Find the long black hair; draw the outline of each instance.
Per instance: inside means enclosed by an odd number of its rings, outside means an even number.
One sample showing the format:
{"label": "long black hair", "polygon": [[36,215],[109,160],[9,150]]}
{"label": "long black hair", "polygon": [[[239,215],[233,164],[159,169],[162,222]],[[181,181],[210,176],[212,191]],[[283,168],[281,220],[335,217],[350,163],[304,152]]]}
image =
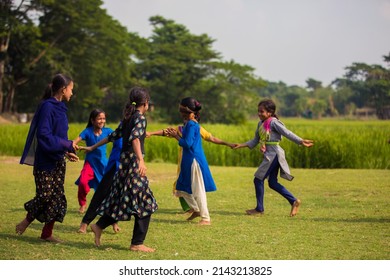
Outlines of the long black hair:
{"label": "long black hair", "polygon": [[70,77],[60,73],[61,74],[56,74],[53,78],[51,83],[47,86],[42,97],[42,101],[43,100],[47,99],[53,96],[60,90],[67,87],[73,80]]}
{"label": "long black hair", "polygon": [[102,113],[105,114],[105,112],[103,110],[99,109],[94,109],[90,114],[88,122],[86,127],[88,128],[89,127],[93,126],[93,125],[92,121],[95,120],[98,115]]}
{"label": "long black hair", "polygon": [[180,112],[185,113],[194,113],[195,117],[195,118],[199,123],[200,119],[200,112],[199,112],[202,108],[202,107],[201,103],[194,98],[192,97],[186,97],[181,100],[179,108]]}
{"label": "long black hair", "polygon": [[129,100],[126,105],[123,112],[123,120],[127,121],[128,120],[129,120],[136,110],[136,108],[142,105],[145,105],[150,99],[149,91],[145,88],[137,86],[130,89],[129,98]]}

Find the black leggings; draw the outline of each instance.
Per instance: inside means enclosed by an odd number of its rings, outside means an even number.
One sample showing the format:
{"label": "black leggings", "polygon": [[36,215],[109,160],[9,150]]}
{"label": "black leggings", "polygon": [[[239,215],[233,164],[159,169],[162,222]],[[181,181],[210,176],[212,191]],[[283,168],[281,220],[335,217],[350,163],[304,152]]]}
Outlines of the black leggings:
{"label": "black leggings", "polygon": [[[135,219],[133,231],[133,237],[132,235],[131,245],[139,245],[143,244],[144,240],[145,240],[149,225],[150,221],[151,215],[141,218],[140,218],[136,215],[134,215]],[[97,222],[96,225],[103,229],[117,222],[116,220],[111,217],[107,215],[103,215]]]}
{"label": "black leggings", "polygon": [[116,171],[116,165],[114,165],[110,170],[105,173],[100,183],[91,200],[88,208],[84,216],[83,215],[82,223],[89,224],[96,218],[97,214],[97,210],[98,208],[101,204],[106,196],[110,193],[110,189],[112,181]]}

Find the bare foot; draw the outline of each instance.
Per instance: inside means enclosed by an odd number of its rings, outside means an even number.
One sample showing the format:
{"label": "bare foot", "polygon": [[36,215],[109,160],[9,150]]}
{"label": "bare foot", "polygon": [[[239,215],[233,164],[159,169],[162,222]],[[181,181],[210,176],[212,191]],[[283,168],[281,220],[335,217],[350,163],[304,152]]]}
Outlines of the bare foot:
{"label": "bare foot", "polygon": [[290,213],[290,217],[291,217],[295,216],[298,212],[298,210],[301,204],[301,202],[298,198],[292,205],[291,211]]}
{"label": "bare foot", "polygon": [[82,205],[81,207],[80,205],[79,212],[80,214],[84,214],[85,211],[87,207],[86,205]]}
{"label": "bare foot", "polygon": [[115,223],[112,225],[114,233],[116,233],[120,232],[121,229],[120,228],[117,223]]}
{"label": "bare foot", "polygon": [[45,238],[39,238],[43,241],[45,241],[55,243],[63,243],[63,241],[59,239],[52,236]]}
{"label": "bare foot", "polygon": [[248,209],[250,210],[246,210],[247,215],[263,215],[264,213],[265,212],[260,212],[255,209]]}
{"label": "bare foot", "polygon": [[184,214],[191,214],[195,212],[194,209],[190,209],[186,211],[185,210]]}
{"label": "bare foot", "polygon": [[130,248],[131,251],[135,251],[148,252],[155,252],[155,249],[148,247],[142,244],[138,245],[131,245]]}
{"label": "bare foot", "polygon": [[79,230],[76,232],[84,234],[87,232],[87,226],[89,226],[85,223],[81,223],[80,226]]}
{"label": "bare foot", "polygon": [[211,221],[207,220],[201,220],[198,224],[199,225],[203,225],[201,226],[205,225],[203,226],[211,225]]}
{"label": "bare foot", "polygon": [[92,224],[90,227],[93,232],[94,232],[95,236],[95,244],[98,248],[101,244],[101,243],[100,239],[103,231],[100,227],[95,224]]}
{"label": "bare foot", "polygon": [[190,221],[198,217],[200,217],[200,212],[196,212],[194,211],[191,215],[191,216],[187,218],[187,221]]}
{"label": "bare foot", "polygon": [[20,223],[16,225],[16,232],[18,235],[22,235],[27,228],[30,224],[26,218],[24,219],[20,222]]}

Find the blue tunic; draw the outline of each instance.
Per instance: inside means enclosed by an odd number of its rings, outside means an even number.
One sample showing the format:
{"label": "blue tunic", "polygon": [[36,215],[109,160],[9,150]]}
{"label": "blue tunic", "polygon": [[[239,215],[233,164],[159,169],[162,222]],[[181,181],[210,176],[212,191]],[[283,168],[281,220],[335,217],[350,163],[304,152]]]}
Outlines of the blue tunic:
{"label": "blue tunic", "polygon": [[201,170],[206,192],[216,191],[216,187],[209,168],[202,146],[202,139],[200,133],[200,127],[198,123],[194,121],[190,120],[185,125],[183,129],[182,138],[179,140],[179,144],[183,149],[181,165],[179,177],[176,185],[176,189],[180,191],[184,191],[192,195],[191,184],[191,169],[194,158],[198,163]]}
{"label": "blue tunic", "polygon": [[39,105],[32,120],[24,149],[20,162],[22,164],[32,165],[39,170],[44,170],[49,171],[54,169],[58,161],[63,160],[65,152],[69,151],[73,151],[72,141],[68,139],[68,129],[67,108],[65,104],[52,97],[42,101]]}
{"label": "blue tunic", "polygon": [[[90,187],[96,190],[104,174],[104,170],[106,166],[108,161],[106,151],[106,145],[102,145],[93,151],[86,154],[85,162],[88,162],[92,168],[94,172],[94,179],[88,183]],[[110,128],[102,127],[102,133],[98,136],[94,134],[94,130],[93,126],[85,128],[80,134],[79,137],[86,142],[86,146],[91,146],[95,144],[101,140],[107,137],[107,136],[114,131]],[[80,176],[74,184],[79,185]]]}

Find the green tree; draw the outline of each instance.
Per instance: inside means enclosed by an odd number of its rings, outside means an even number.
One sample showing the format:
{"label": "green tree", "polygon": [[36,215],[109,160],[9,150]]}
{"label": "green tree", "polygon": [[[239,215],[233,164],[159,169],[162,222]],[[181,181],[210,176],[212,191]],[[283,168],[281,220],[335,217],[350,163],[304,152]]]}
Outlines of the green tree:
{"label": "green tree", "polygon": [[141,57],[143,62],[138,64],[137,68],[140,74],[140,78],[146,80],[151,89],[153,94],[152,99],[155,104],[157,110],[163,118],[169,121],[178,121],[177,105],[180,99],[186,96],[192,96],[196,97],[199,93],[195,90],[202,80],[209,76],[212,69],[211,62],[219,58],[219,54],[211,48],[214,41],[205,34],[199,35],[193,35],[183,25],[177,24],[173,20],[168,20],[160,16],[155,16],[150,18],[150,22],[153,27],[153,33],[149,39],[149,44],[145,53]]}
{"label": "green tree", "polygon": [[346,67],[347,71],[345,75],[346,83],[352,90],[354,93],[354,102],[358,107],[369,106],[375,107],[379,118],[385,118],[384,112],[386,107],[390,105],[390,69],[387,69],[380,65],[368,65],[364,63],[354,63],[350,66]]}

